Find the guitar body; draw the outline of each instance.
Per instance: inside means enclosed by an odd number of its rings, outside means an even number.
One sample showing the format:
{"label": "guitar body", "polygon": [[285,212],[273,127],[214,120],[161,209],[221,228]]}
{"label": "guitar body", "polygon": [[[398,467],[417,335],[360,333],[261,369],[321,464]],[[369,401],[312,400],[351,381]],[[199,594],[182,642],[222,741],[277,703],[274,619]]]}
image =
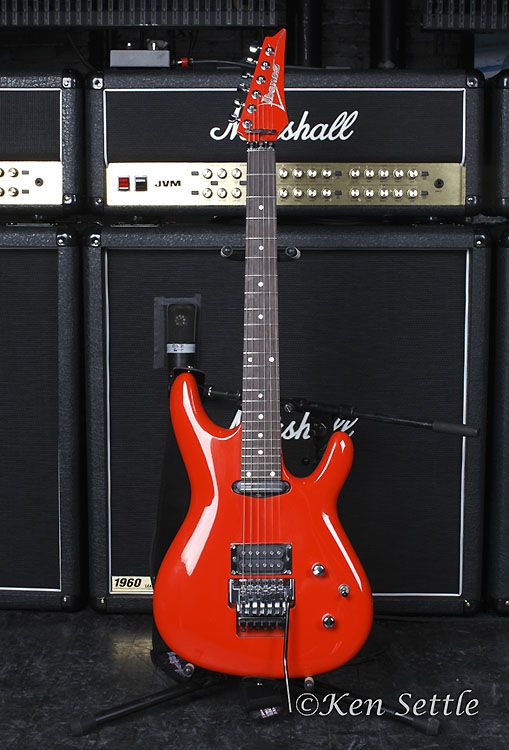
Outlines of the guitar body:
{"label": "guitar body", "polygon": [[[357,557],[340,524],[336,511],[337,497],[351,466],[354,451],[350,438],[344,433],[333,434],[319,466],[309,477],[295,478],[283,466],[281,478],[291,486],[287,493],[273,497],[245,497],[232,489],[238,479],[241,456],[241,426],[228,430],[214,424],[203,410],[194,376],[180,373],[172,385],[170,407],[175,433],[191,483],[190,509],[159,570],[154,591],[154,615],[158,629],[168,646],[189,662],[211,670],[233,674],[283,678],[283,629],[240,630],[236,608],[229,602],[231,582],[242,579],[242,573],[232,573],[232,545],[254,545],[253,550],[291,543],[291,574],[272,575],[279,581],[293,582],[293,600],[288,619],[288,672],[291,677],[313,675],[339,667],[354,656],[366,640],[372,624],[372,599],[369,584]],[[332,616],[334,624],[327,628],[323,621],[325,616]],[[322,576],[312,572],[317,563],[324,567]],[[348,586],[348,593],[342,596],[338,589],[342,585]]]}

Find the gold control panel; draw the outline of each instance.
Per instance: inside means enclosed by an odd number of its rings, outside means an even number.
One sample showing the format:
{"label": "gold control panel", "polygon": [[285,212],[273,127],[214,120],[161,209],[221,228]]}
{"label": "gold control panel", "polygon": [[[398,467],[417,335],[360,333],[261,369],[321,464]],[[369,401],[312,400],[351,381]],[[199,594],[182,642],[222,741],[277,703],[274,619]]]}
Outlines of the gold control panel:
{"label": "gold control panel", "polygon": [[63,171],[61,162],[25,161],[10,161],[8,162],[0,162],[0,207],[29,205],[61,205],[63,198]]}
{"label": "gold control panel", "polygon": [[[276,170],[278,206],[324,206],[351,207],[362,205],[393,206],[460,206],[465,204],[465,166],[454,163],[286,163],[278,162]],[[113,207],[172,207],[213,207],[246,205],[246,163],[225,163],[165,162],[161,163],[110,163],[106,169],[106,205]]]}

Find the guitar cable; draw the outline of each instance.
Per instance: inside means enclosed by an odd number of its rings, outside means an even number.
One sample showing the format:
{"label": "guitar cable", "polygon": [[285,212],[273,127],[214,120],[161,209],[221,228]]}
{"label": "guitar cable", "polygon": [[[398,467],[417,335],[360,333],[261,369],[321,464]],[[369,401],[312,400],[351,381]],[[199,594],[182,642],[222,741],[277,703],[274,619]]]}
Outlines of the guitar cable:
{"label": "guitar cable", "polygon": [[287,657],[288,655],[288,646],[289,626],[290,604],[289,598],[287,596],[286,600],[285,623],[283,649],[283,665],[285,684],[288,709],[289,713],[292,713],[292,708],[290,688]]}

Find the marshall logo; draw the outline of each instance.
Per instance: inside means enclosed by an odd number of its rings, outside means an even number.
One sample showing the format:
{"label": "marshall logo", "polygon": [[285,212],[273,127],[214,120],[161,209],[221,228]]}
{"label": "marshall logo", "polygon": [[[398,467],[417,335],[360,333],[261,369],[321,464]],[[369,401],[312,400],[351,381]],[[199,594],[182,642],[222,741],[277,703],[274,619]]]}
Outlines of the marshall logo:
{"label": "marshall logo", "polygon": [[172,187],[180,187],[181,185],[181,180],[174,180],[167,179],[163,180],[159,180],[159,181],[155,183],[155,187],[161,187],[165,188]]}
{"label": "marshall logo", "polygon": [[[354,133],[353,126],[357,119],[359,114],[357,110],[350,112],[344,111],[339,114],[332,124],[319,122],[314,124],[308,123],[309,111],[305,110],[302,114],[299,122],[290,121],[279,137],[280,140],[325,141],[348,140]],[[234,140],[237,134],[237,123],[229,123],[223,131],[220,127],[213,127],[210,131],[211,138],[217,141],[227,139]]]}
{"label": "marshall logo", "polygon": [[[285,440],[307,440],[311,438],[311,426],[309,421],[310,413],[306,411],[300,421],[292,420],[286,426],[282,423],[282,428],[281,437]],[[358,423],[358,418],[350,419],[337,418],[332,426],[334,431],[342,431],[346,433],[351,437],[355,434],[354,426]],[[242,411],[238,409],[229,427],[233,428],[241,424],[242,415]]]}

